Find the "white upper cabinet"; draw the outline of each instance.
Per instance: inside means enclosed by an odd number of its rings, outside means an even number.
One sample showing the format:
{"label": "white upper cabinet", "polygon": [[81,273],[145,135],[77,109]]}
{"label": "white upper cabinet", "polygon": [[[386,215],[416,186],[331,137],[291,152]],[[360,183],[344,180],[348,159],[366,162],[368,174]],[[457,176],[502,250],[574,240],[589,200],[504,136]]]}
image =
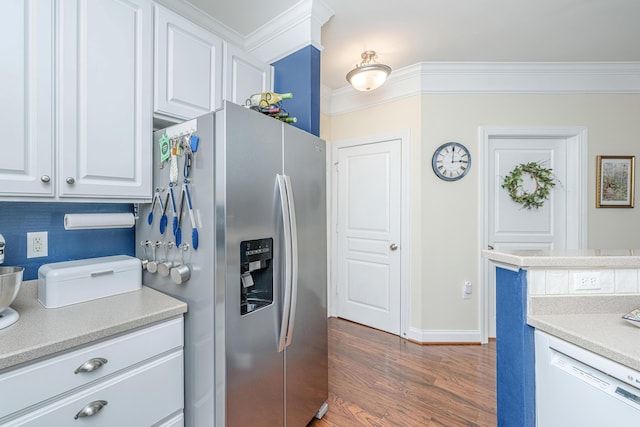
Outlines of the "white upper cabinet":
{"label": "white upper cabinet", "polygon": [[53,27],[53,2],[34,0],[3,0],[1,7],[3,22],[0,27],[0,127],[2,134],[0,161],[0,195],[15,196],[21,195],[34,196],[53,196],[54,159],[53,154]]}
{"label": "white upper cabinet", "polygon": [[222,39],[169,10],[160,6],[155,7],[155,83],[154,109],[157,116],[174,120],[190,119],[222,107]]}
{"label": "white upper cabinet", "polygon": [[0,4],[3,20],[0,30],[0,126],[3,133],[0,145],[0,200],[41,200],[143,202],[150,201],[152,196],[152,143],[153,117],[178,122],[221,108],[223,96],[242,106],[251,94],[273,90],[273,72],[271,67],[174,12],[147,0],[2,0]]}
{"label": "white upper cabinet", "polygon": [[273,79],[272,66],[262,62],[252,57],[244,51],[226,42],[225,63],[225,98],[230,101],[241,105],[245,105],[247,99],[253,94],[262,92],[271,91],[273,86]]}
{"label": "white upper cabinet", "polygon": [[152,125],[152,37],[153,13],[151,0],[61,0],[58,6],[58,78],[56,111],[58,120],[57,136],[59,169],[57,186],[59,197],[86,197],[117,199],[151,199]]}

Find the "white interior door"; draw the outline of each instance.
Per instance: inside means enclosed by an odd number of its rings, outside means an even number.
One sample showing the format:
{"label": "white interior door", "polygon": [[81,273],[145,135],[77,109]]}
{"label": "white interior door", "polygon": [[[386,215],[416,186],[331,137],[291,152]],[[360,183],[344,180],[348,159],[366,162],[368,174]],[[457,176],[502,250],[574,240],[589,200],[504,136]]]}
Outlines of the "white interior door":
{"label": "white interior door", "polygon": [[[527,249],[562,250],[582,247],[584,233],[580,230],[587,221],[575,213],[581,213],[584,188],[580,183],[583,173],[580,168],[585,166],[576,144],[577,136],[555,135],[536,135],[532,131],[532,135],[495,135],[487,138],[486,213],[486,244],[496,250]],[[501,188],[504,179],[517,165],[536,161],[543,167],[552,169],[556,182],[547,201],[538,209],[526,209],[511,199],[506,189]],[[495,287],[495,268],[486,268],[487,286],[488,295],[489,337],[495,337],[496,326]],[[536,183],[530,176],[524,176],[523,189],[534,192]]]}
{"label": "white interior door", "polygon": [[338,149],[338,176],[337,189],[338,195],[337,218],[337,302],[338,316],[382,330],[399,335],[401,322],[401,260],[400,253],[403,249],[401,242],[401,187],[402,183],[401,140],[397,139]]}

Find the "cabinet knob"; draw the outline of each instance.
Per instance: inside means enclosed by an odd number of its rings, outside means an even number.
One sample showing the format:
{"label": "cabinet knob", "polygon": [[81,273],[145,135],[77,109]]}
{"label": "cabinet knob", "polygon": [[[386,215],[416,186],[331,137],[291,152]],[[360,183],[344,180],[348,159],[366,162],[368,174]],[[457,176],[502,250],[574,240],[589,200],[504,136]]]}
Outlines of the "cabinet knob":
{"label": "cabinet knob", "polygon": [[46,175],[42,175],[41,177],[41,181],[45,183],[51,182],[50,181],[50,176]]}
{"label": "cabinet knob", "polygon": [[98,400],[89,403],[81,410],[75,415],[74,419],[85,417],[89,417],[95,415],[103,409],[108,403],[107,401],[103,400]]}
{"label": "cabinet knob", "polygon": [[73,177],[69,177],[66,179],[66,183],[69,184],[73,184],[75,183],[75,179]]}
{"label": "cabinet knob", "polygon": [[390,249],[393,251],[397,250],[398,248],[397,244],[393,243],[390,245]]}
{"label": "cabinet knob", "polygon": [[74,371],[74,374],[91,372],[99,368],[108,362],[106,358],[93,358],[85,362]]}

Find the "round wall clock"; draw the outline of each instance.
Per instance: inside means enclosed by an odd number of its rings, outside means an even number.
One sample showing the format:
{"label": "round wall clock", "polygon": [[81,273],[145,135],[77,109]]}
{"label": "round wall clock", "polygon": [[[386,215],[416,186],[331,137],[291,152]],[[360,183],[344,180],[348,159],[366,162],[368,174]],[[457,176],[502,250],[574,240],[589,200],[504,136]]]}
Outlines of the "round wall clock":
{"label": "round wall clock", "polygon": [[436,149],[432,159],[432,166],[435,173],[440,179],[447,181],[455,181],[464,177],[468,172],[471,166],[471,156],[467,148],[462,144],[455,142],[447,142]]}

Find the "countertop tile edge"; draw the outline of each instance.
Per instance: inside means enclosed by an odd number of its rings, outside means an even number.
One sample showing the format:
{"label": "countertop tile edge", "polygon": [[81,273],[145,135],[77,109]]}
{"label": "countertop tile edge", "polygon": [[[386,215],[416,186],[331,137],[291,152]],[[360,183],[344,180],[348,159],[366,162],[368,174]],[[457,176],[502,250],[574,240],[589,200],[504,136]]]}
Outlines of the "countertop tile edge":
{"label": "countertop tile edge", "polygon": [[[545,316],[537,315],[529,315],[527,318],[527,324],[557,337],[571,343],[636,370],[640,371],[640,358],[636,355],[629,354],[610,345],[601,344],[596,340],[588,337],[584,337],[574,330],[560,326],[558,320],[562,315]],[[619,316],[616,314],[609,314],[612,316]],[[624,328],[627,325],[619,325]]]}

